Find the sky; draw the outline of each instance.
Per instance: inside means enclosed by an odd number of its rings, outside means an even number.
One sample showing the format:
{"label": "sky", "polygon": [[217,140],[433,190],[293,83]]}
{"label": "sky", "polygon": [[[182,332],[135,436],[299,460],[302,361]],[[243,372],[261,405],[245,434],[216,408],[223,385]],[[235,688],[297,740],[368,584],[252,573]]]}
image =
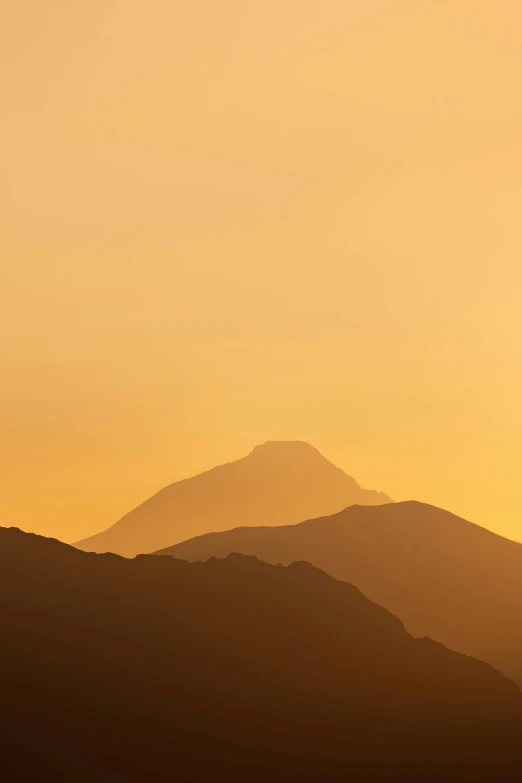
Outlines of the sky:
{"label": "sky", "polygon": [[412,498],[441,506],[511,538],[522,540],[522,263],[522,99],[522,5],[516,0],[262,0],[4,0],[0,5],[0,524],[73,541],[104,529],[164,485],[247,454],[257,443],[275,439],[306,440],[368,488],[383,490],[397,500]]}

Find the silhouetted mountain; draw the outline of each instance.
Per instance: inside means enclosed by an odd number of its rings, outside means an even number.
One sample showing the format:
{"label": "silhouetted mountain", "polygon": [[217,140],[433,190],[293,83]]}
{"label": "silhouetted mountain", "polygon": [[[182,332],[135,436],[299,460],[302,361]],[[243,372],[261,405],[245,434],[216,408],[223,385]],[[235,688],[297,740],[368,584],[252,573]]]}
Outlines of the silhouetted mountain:
{"label": "silhouetted mountain", "polygon": [[86,551],[113,552],[129,557],[153,551],[203,533],[229,529],[235,525],[270,525],[293,524],[314,516],[330,514],[355,503],[371,505],[390,502],[390,498],[381,493],[362,489],[355,480],[327,460],[314,448],[303,442],[269,442],[256,448],[246,457],[168,486],[125,516],[106,531],[77,543],[77,547]]}
{"label": "silhouetted mountain", "polygon": [[398,619],[363,596],[355,587],[337,581],[307,563],[273,567],[239,554],[194,565],[168,557],[141,556],[132,561],[113,555],[87,554],[59,542],[0,528],[0,689],[4,722],[0,735],[0,771],[4,780],[122,783],[169,780],[298,781],[441,781],[514,780],[522,762],[519,739],[522,731],[522,697],[516,685],[484,663],[457,654],[430,640],[410,637]]}
{"label": "silhouetted mountain", "polygon": [[337,578],[351,582],[370,598],[401,617],[408,631],[417,636],[428,635],[459,651],[487,661],[522,685],[522,546],[438,508],[415,502],[404,502],[372,508],[355,506],[329,517],[306,521],[299,525],[275,528],[240,528],[219,534],[201,536],[160,552],[189,560],[204,560],[213,555],[222,557],[233,551],[254,555],[267,562],[287,564],[297,559],[307,560]]}

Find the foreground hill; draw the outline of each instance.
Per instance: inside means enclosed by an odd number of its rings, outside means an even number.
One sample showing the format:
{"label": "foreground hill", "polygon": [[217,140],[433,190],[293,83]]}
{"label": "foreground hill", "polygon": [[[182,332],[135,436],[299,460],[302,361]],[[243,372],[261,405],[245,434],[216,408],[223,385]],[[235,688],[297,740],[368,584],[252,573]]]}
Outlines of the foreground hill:
{"label": "foreground hill", "polygon": [[323,457],[316,449],[305,443],[274,441],[257,447],[246,457],[168,486],[125,516],[106,531],[77,543],[77,547],[86,551],[113,552],[129,557],[153,551],[203,533],[226,530],[236,525],[278,525],[298,523],[305,518],[333,513],[355,503],[370,505],[390,502],[390,498],[382,493],[361,489],[356,481]]}
{"label": "foreground hill", "polygon": [[128,783],[133,781],[196,780],[432,781],[511,780],[522,762],[519,739],[522,731],[522,695],[513,683],[487,665],[451,651],[428,639],[413,639],[395,616],[365,598],[355,587],[337,581],[306,563],[275,567],[238,555],[196,564],[144,555],[132,561],[113,555],[86,554],[59,542],[0,528],[0,689],[5,720],[0,733],[0,763],[4,780]]}
{"label": "foreground hill", "polygon": [[511,541],[435,507],[415,502],[404,502],[372,508],[354,506],[330,517],[311,520],[294,526],[274,528],[241,528],[218,534],[198,537],[161,552],[192,561],[206,559],[214,555],[222,558],[232,551],[254,555],[267,562],[287,564],[297,560],[307,560],[337,578],[353,583],[367,596],[399,616],[409,631],[417,636],[428,635],[454,649],[487,661],[522,685],[522,545]]}

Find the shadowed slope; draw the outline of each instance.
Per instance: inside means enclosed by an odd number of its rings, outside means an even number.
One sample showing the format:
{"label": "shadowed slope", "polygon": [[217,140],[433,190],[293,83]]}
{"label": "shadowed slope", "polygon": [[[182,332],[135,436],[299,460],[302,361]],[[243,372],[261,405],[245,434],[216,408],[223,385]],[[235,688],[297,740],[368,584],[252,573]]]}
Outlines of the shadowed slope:
{"label": "shadowed slope", "polygon": [[371,505],[390,502],[390,498],[382,493],[361,489],[355,480],[327,460],[314,448],[303,442],[280,442],[274,441],[257,447],[246,457],[168,486],[125,516],[106,531],[77,543],[77,547],[86,551],[113,552],[129,557],[152,551],[202,533],[229,529],[236,524],[261,525],[294,524],[308,517],[333,513],[355,503]]}
{"label": "shadowed slope", "polygon": [[161,552],[189,560],[203,560],[213,555],[222,557],[233,551],[254,555],[267,562],[287,564],[297,559],[307,560],[337,578],[353,583],[367,596],[401,617],[410,632],[417,636],[428,635],[455,649],[487,661],[522,685],[522,546],[440,509],[416,502],[404,502],[372,508],[354,506],[330,517],[311,520],[298,525],[276,528],[242,528],[190,540]]}
{"label": "shadowed slope", "polygon": [[3,713],[9,717],[0,735],[4,778],[76,782],[82,781],[235,780],[440,780],[440,774],[452,773],[451,780],[490,780],[493,773],[512,776],[520,760],[518,739],[522,730],[522,696],[514,684],[487,665],[455,653],[427,639],[414,640],[394,616],[365,598],[354,586],[338,582],[305,562],[284,568],[237,555],[196,564],[148,555],[129,561],[114,555],[86,554],[58,542],[0,528],[0,686]]}

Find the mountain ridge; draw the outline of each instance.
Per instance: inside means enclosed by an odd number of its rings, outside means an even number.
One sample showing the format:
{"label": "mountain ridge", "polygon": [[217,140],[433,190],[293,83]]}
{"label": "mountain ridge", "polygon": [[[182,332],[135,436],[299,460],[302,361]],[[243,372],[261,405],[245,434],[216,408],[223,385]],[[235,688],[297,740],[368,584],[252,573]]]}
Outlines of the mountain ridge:
{"label": "mountain ridge", "polygon": [[253,554],[265,561],[287,563],[295,559],[306,559],[336,578],[355,584],[368,597],[397,615],[415,636],[430,636],[461,652],[486,660],[520,684],[522,677],[522,545],[441,509],[414,500],[371,507],[354,505],[328,517],[306,520],[299,524],[276,527],[241,527],[187,540],[156,553],[184,558],[190,561],[225,555],[230,551]]}

